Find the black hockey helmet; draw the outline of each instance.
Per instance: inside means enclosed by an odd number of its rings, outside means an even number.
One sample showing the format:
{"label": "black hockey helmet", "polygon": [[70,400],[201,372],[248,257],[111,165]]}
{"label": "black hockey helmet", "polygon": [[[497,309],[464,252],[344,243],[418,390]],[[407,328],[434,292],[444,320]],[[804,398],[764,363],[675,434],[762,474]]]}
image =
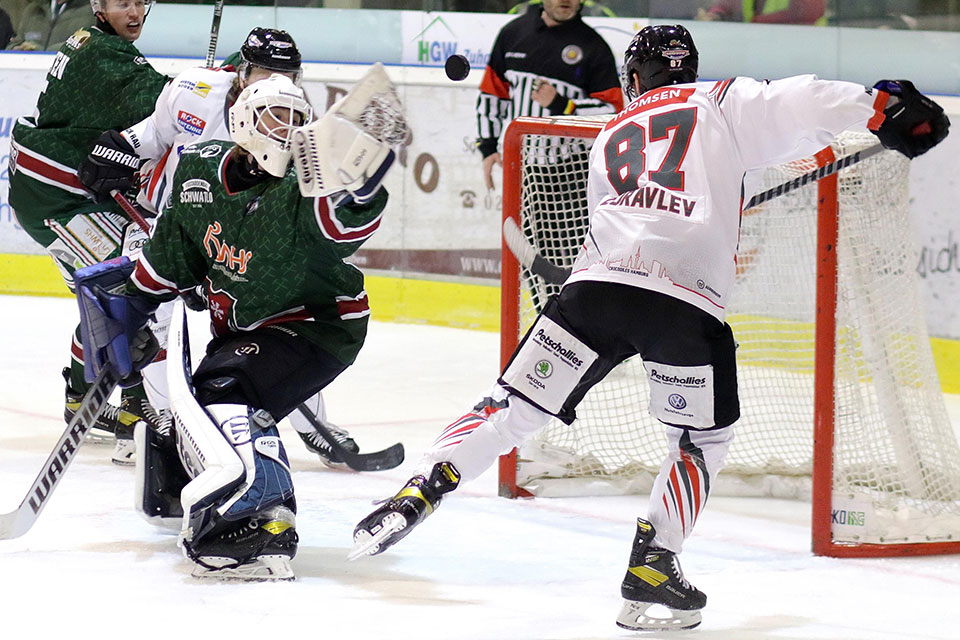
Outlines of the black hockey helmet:
{"label": "black hockey helmet", "polygon": [[624,91],[630,101],[639,97],[633,83],[633,75],[638,76],[641,87],[641,93],[662,86],[696,81],[698,74],[698,52],[691,36],[687,29],[680,25],[657,25],[646,27],[639,31],[625,51],[621,77]]}
{"label": "black hockey helmet", "polygon": [[299,84],[302,58],[294,40],[288,32],[269,28],[257,27],[250,32],[241,48],[240,52],[243,63],[241,70],[253,66],[287,74],[293,74],[295,83]]}

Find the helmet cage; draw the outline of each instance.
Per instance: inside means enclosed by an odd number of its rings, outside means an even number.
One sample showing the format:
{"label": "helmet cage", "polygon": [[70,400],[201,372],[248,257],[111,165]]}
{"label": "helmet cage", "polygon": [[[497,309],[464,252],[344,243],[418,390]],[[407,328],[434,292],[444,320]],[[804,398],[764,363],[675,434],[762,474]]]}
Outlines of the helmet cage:
{"label": "helmet cage", "polygon": [[288,77],[280,74],[274,74],[267,79],[256,82],[244,90],[230,109],[230,132],[234,142],[251,154],[263,170],[277,177],[282,177],[286,172],[292,153],[292,140],[296,129],[309,123],[313,116],[312,108],[304,98],[303,91],[294,85]]}

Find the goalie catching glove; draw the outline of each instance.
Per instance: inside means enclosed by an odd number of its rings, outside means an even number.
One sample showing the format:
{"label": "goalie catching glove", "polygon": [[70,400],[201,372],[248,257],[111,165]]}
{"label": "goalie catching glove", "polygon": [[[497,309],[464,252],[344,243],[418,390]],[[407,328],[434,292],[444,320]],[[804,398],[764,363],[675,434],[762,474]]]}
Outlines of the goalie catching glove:
{"label": "goalie catching glove", "polygon": [[897,151],[911,159],[924,153],[940,143],[948,134],[950,123],[942,108],[935,102],[918,91],[911,81],[903,80],[881,80],[873,87],[890,94],[890,98],[884,112],[885,118],[878,130],[874,132],[885,148]]}
{"label": "goalie catching glove", "polygon": [[118,131],[109,130],[102,133],[78,168],[78,178],[83,185],[94,194],[98,201],[109,200],[111,191],[116,190],[124,193],[133,186],[135,178],[140,166],[141,160],[132,146]]}
{"label": "goalie catching glove", "polygon": [[301,194],[307,197],[325,197],[347,190],[358,204],[367,201],[376,193],[396,157],[391,147],[401,144],[408,136],[408,127],[394,86],[380,63],[375,63],[351,90],[316,122],[296,130],[293,143],[293,153]]}

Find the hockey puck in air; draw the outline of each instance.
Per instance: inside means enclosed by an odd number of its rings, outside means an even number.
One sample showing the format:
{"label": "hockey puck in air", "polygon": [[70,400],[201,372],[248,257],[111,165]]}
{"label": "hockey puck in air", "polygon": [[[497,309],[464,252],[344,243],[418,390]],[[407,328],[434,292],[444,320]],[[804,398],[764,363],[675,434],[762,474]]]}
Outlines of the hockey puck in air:
{"label": "hockey puck in air", "polygon": [[451,80],[456,81],[460,81],[464,79],[468,76],[470,69],[470,65],[468,59],[464,56],[460,54],[454,54],[447,58],[444,67],[447,77]]}

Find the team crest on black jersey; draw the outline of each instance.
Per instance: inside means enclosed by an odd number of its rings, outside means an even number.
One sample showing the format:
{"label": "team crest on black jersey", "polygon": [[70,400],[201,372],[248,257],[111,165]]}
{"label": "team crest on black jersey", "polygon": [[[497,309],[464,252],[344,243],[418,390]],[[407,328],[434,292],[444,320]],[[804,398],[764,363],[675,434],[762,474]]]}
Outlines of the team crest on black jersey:
{"label": "team crest on black jersey", "polygon": [[578,46],[573,44],[565,46],[561,53],[561,56],[564,62],[569,65],[574,65],[579,63],[583,58],[583,50]]}
{"label": "team crest on black jersey", "polygon": [[212,204],[214,200],[209,181],[197,178],[185,181],[181,186],[179,199],[181,204],[188,204],[198,206],[208,204]]}

